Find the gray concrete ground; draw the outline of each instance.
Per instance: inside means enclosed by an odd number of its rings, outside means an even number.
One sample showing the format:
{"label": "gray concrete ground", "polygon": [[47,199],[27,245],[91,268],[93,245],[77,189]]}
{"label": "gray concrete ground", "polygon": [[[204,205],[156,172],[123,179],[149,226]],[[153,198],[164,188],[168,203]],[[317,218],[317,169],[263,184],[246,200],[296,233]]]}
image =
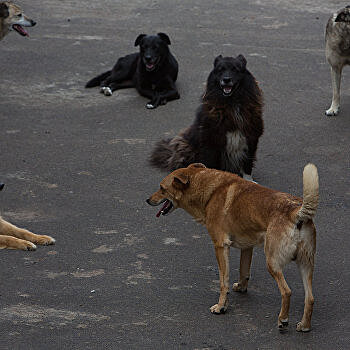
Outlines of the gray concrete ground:
{"label": "gray concrete ground", "polygon": [[[1,349],[349,349],[349,311],[349,179],[350,75],[345,69],[343,78],[341,114],[334,118],[325,118],[324,112],[331,102],[330,73],[324,55],[324,26],[331,12],[345,4],[341,1],[304,0],[228,1],[206,0],[181,1],[131,0],[70,1],[22,0],[20,4],[38,23],[27,39],[12,33],[0,43],[0,179],[8,185],[1,194],[1,212],[4,217],[35,232],[52,235],[58,240],[55,246],[38,248],[37,252],[1,251],[1,274],[0,305]],[[302,168],[310,160],[319,168],[321,201],[317,216],[318,244],[314,283],[315,306],[312,332],[301,335],[294,330],[303,310],[303,287],[295,265],[291,264],[286,270],[286,278],[293,292],[288,333],[280,334],[275,327],[281,298],[277,287],[265,268],[263,250],[257,249],[254,254],[250,287],[247,295],[230,294],[230,304],[227,314],[218,316],[210,314],[209,307],[216,302],[219,290],[217,266],[212,245],[205,229],[180,210],[167,217],[155,218],[156,210],[145,203],[145,199],[156,189],[163,175],[147,166],[147,158],[154,142],[164,135],[172,135],[191,123],[215,55],[246,55],[249,68],[260,83],[265,95],[265,133],[261,139],[254,176],[261,184],[298,195],[302,193]],[[150,112],[143,107],[147,101],[132,89],[121,91],[109,98],[99,94],[97,89],[85,90],[82,86],[94,75],[110,68],[119,56],[134,51],[133,43],[139,33],[156,33],[160,31],[168,33],[172,41],[171,49],[181,65],[178,84],[182,98]],[[231,249],[231,283],[238,277],[239,251]]]}

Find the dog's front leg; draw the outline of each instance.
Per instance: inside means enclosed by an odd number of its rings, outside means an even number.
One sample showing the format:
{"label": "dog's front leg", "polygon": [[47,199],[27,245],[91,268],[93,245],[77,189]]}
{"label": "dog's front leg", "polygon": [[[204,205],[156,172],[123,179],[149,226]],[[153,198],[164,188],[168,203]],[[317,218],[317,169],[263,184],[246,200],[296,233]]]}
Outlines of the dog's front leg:
{"label": "dog's front leg", "polygon": [[229,290],[229,245],[217,246],[215,244],[215,251],[219,269],[220,285],[220,295],[218,303],[209,308],[212,313],[217,314],[225,313],[228,307],[228,303],[227,294]]}
{"label": "dog's front leg", "polygon": [[340,105],[340,88],[341,76],[342,68],[338,67],[335,67],[331,66],[331,71],[332,85],[333,93],[332,102],[330,108],[326,111],[326,115],[329,116],[335,116],[339,113]]}
{"label": "dog's front leg", "polygon": [[[153,95],[150,101],[146,104],[146,108],[149,109],[154,109],[158,107],[158,106],[162,104],[161,95],[158,91],[153,91]],[[166,103],[165,101],[164,105]]]}
{"label": "dog's front leg", "polygon": [[0,219],[0,234],[15,237],[21,240],[29,241],[30,242],[41,245],[51,245],[55,243],[55,239],[49,236],[45,235],[38,235],[31,232],[25,229],[20,228],[2,219]]}
{"label": "dog's front leg", "polygon": [[164,105],[169,101],[175,100],[180,98],[180,96],[173,81],[170,77],[166,77],[168,78],[162,80],[157,89],[159,92],[159,104]]}
{"label": "dog's front leg", "polygon": [[250,249],[242,249],[241,251],[240,264],[240,277],[239,282],[234,283],[233,285],[233,289],[234,291],[243,293],[247,292],[248,283],[250,276],[250,272],[251,262],[252,258],[253,248],[248,248]]}

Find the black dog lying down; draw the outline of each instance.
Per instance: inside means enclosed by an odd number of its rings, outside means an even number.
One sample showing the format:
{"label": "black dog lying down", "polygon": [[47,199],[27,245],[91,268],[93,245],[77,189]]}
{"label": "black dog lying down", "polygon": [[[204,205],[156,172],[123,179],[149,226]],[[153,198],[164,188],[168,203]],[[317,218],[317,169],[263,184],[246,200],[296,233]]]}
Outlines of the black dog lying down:
{"label": "black dog lying down", "polygon": [[192,163],[203,163],[208,167],[235,173],[251,181],[251,175],[259,138],[263,132],[262,106],[263,106],[262,94],[254,77],[246,68],[246,59],[241,55],[235,58],[231,57],[224,57],[220,55],[215,60],[213,69],[208,78],[206,90],[195,119],[192,125],[173,138],[159,141],[152,153],[150,161],[151,165],[168,172],[185,167]]}
{"label": "black dog lying down", "polygon": [[94,78],[87,83],[85,87],[88,88],[98,86],[102,88],[99,90],[107,96],[111,96],[114,90],[135,87],[141,95],[151,99],[145,106],[150,109],[166,104],[169,100],[179,99],[180,97],[175,85],[178,73],[178,64],[175,58],[170,52],[168,45],[170,45],[170,39],[165,33],[159,33],[155,35],[140,34],[136,39],[135,46],[140,46],[140,52],[132,54],[119,58],[113,69],[102,74]]}

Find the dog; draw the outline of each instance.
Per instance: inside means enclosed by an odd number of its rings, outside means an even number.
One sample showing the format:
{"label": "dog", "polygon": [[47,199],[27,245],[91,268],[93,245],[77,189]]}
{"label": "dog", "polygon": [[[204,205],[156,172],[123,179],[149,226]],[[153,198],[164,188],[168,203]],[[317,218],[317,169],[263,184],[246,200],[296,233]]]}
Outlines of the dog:
{"label": "dog", "polygon": [[282,297],[282,304],[278,319],[278,326],[279,330],[285,330],[288,325],[288,319],[291,291],[286,282],[283,273],[283,269],[287,263],[293,260],[297,263],[302,277],[305,293],[305,302],[303,318],[297,325],[297,331],[306,332],[311,329],[311,319],[314,301],[312,293],[312,281],[314,265],[314,257],[316,245],[316,232],[313,220],[318,204],[319,194],[318,175],[317,168],[312,164],[306,165],[303,172],[303,198],[297,197],[270,189],[246,180],[234,174],[214,169],[208,169],[202,164],[195,163],[185,168],[177,169],[162,180],[160,184],[160,189],[147,199],[148,205],[157,206],[164,203],[157,216],[169,214],[178,208],[184,209],[199,222],[205,225],[213,242],[219,268],[220,282],[220,296],[217,304],[213,305],[210,309],[213,314],[225,313],[228,305],[227,294],[229,290],[229,246],[235,247],[241,250],[240,265],[240,277],[238,282],[233,284],[233,290],[237,292],[247,292],[253,248],[263,243],[268,270],[277,283]]}
{"label": "dog", "polygon": [[256,156],[256,152],[259,138],[262,134],[264,129],[262,115],[263,102],[262,93],[254,77],[246,68],[247,61],[243,55],[235,57],[224,57],[220,55],[214,59],[214,67],[208,76],[206,90],[194,121],[192,125],[173,138],[163,139],[157,143],[150,157],[150,165],[166,172],[185,167],[192,163],[200,162],[208,167],[235,173],[247,179],[252,180],[251,174]]}
{"label": "dog", "polygon": [[[43,245],[51,245],[55,243],[55,239],[49,236],[43,235],[38,235],[31,232],[25,229],[19,228],[12,224],[6,221],[0,217],[0,250],[5,248],[9,249],[28,250],[36,250],[36,244]],[[0,182],[0,191],[4,188],[4,184]]]}
{"label": "dog", "polygon": [[178,62],[169,50],[170,40],[167,34],[163,33],[159,33],[155,35],[140,34],[135,41],[135,46],[139,46],[139,52],[127,55],[123,57],[119,58],[112,70],[105,72],[89,81],[85,87],[88,88],[100,86],[100,92],[107,96],[111,96],[114,90],[135,87],[139,94],[150,99],[145,108],[152,109],[165,104],[169,101],[179,99],[180,96],[175,85],[178,74]]}
{"label": "dog", "polygon": [[36,25],[36,22],[26,16],[23,12],[20,7],[10,2],[4,1],[6,2],[0,2],[0,41],[9,33],[9,31],[13,30],[17,31],[20,35],[25,36],[29,36],[28,32],[22,27],[31,27]]}
{"label": "dog", "polygon": [[329,109],[325,112],[327,116],[334,116],[339,113],[340,105],[340,87],[342,70],[344,66],[350,64],[350,6],[348,6],[339,10],[330,17],[327,23],[325,34],[325,50],[326,58],[331,67],[331,75],[333,94],[331,105]]}

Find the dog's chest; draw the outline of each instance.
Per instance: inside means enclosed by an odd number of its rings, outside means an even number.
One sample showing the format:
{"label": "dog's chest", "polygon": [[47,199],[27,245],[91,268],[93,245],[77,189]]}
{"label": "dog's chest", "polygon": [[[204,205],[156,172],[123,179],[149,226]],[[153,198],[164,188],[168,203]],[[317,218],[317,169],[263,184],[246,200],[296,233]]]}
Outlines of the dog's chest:
{"label": "dog's chest", "polygon": [[226,145],[224,161],[224,166],[225,170],[231,171],[235,172],[241,170],[241,164],[242,160],[246,157],[246,153],[248,149],[246,138],[240,131],[236,130],[236,131],[226,133]]}

